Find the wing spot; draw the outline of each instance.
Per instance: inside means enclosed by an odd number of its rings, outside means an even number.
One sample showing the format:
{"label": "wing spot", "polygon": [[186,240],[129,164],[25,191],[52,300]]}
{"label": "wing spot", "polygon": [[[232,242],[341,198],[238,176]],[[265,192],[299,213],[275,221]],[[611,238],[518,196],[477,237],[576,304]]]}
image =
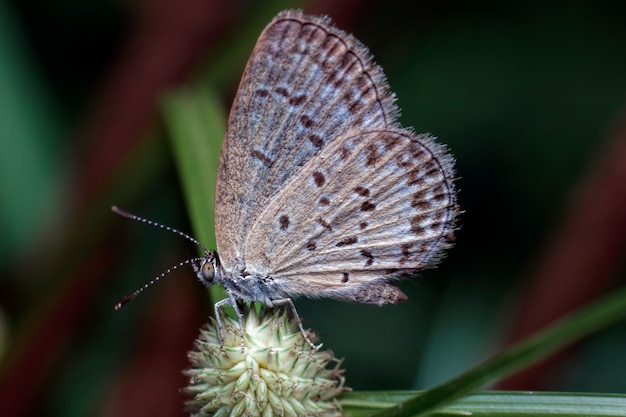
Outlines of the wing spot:
{"label": "wing spot", "polygon": [[257,89],[255,92],[255,96],[263,98],[267,97],[269,95],[269,91],[267,89],[263,89],[261,88],[262,89]]}
{"label": "wing spot", "polygon": [[419,235],[424,235],[425,233],[425,228],[421,225],[422,221],[423,220],[421,216],[416,216],[411,219],[410,224],[411,222],[411,230],[414,234]]}
{"label": "wing spot", "polygon": [[313,174],[313,178],[315,183],[317,187],[321,187],[325,184],[326,180],[324,174],[318,171],[315,171]]}
{"label": "wing spot", "polygon": [[345,77],[342,77],[342,73],[339,72],[341,71],[336,70],[332,71],[328,77],[327,82],[328,82],[333,85],[336,89],[339,89],[345,82]]}
{"label": "wing spot", "polygon": [[413,159],[424,162],[428,160],[430,156],[423,147],[420,146],[414,149],[411,149],[411,155]]}
{"label": "wing spot", "polygon": [[412,170],[407,174],[407,185],[411,186],[414,185],[423,186],[425,181],[425,179],[423,175],[420,171],[421,170],[417,168]]}
{"label": "wing spot", "polygon": [[307,250],[311,251],[315,251],[316,249],[316,242],[314,241],[309,241],[306,246]]}
{"label": "wing spot", "polygon": [[365,104],[362,100],[358,99],[348,105],[348,111],[353,115],[359,112],[365,105]]}
{"label": "wing spot", "polygon": [[340,158],[343,160],[345,160],[350,156],[351,152],[349,148],[344,145],[341,149],[340,152]]}
{"label": "wing spot", "polygon": [[401,247],[402,252],[402,256],[399,260],[399,262],[401,265],[407,262],[409,259],[411,253],[410,252],[411,244],[403,244]]}
{"label": "wing spot", "polygon": [[360,210],[366,212],[373,211],[374,209],[375,211],[376,205],[370,202],[366,201],[361,204]]}
{"label": "wing spot", "polygon": [[365,229],[368,225],[368,223],[364,221],[359,224],[361,230]]}
{"label": "wing spot", "polygon": [[323,139],[319,136],[314,134],[309,137],[309,141],[317,148],[320,149],[323,147],[324,143]]}
{"label": "wing spot", "polygon": [[354,190],[357,194],[363,197],[369,197],[370,195],[370,190],[367,188],[361,186],[357,186]]}
{"label": "wing spot", "polygon": [[344,271],[341,282],[343,283],[347,283],[349,280],[349,273],[345,272]]}
{"label": "wing spot", "polygon": [[281,215],[279,219],[280,226],[280,230],[284,230],[283,231],[287,229],[290,223],[289,217],[286,215]]}
{"label": "wing spot", "polygon": [[270,166],[273,164],[273,161],[266,155],[262,152],[258,150],[252,150],[251,152],[251,156],[259,160],[265,164],[265,165]]}
{"label": "wing spot", "polygon": [[279,87],[275,89],[275,93],[286,98],[287,97],[290,95],[287,89],[283,87]]}
{"label": "wing spot", "polygon": [[304,104],[308,98],[309,97],[305,94],[301,94],[301,95],[291,97],[289,101],[289,104],[292,106],[300,106]]}
{"label": "wing spot", "polygon": [[383,141],[387,150],[391,150],[395,147],[401,144],[401,140],[400,136],[394,134],[392,135],[386,135],[382,137],[382,141]]}
{"label": "wing spot", "polygon": [[365,265],[366,267],[371,266],[374,260],[374,257],[370,251],[363,249],[362,251],[361,249],[361,254],[366,260]]}
{"label": "wing spot", "polygon": [[434,191],[433,201],[439,204],[440,205],[447,201],[449,197],[449,193],[442,185],[435,190]]}
{"label": "wing spot", "polygon": [[414,195],[411,202],[411,207],[415,208],[418,211],[422,212],[429,211],[432,207],[432,203],[423,193],[419,192],[415,194]]}
{"label": "wing spot", "polygon": [[351,236],[343,239],[336,244],[337,247],[349,246],[358,242],[358,238],[355,236]]}
{"label": "wing spot", "polygon": [[364,96],[362,94],[356,95],[353,94],[352,91],[349,91],[344,94],[342,98],[346,105],[348,112],[353,115],[359,112],[365,105],[364,101],[360,98]]}
{"label": "wing spot", "polygon": [[308,116],[307,115],[303,115],[300,119],[301,124],[306,128],[311,128],[313,125],[314,124],[312,119]]}
{"label": "wing spot", "polygon": [[370,84],[370,80],[366,73],[356,79],[356,83],[358,88],[362,90],[366,87],[368,87],[366,91],[361,93],[361,95],[363,95],[371,89]]}
{"label": "wing spot", "polygon": [[332,231],[332,228],[329,223],[320,217],[317,221],[321,226],[330,231]]}
{"label": "wing spot", "polygon": [[380,157],[377,146],[375,144],[371,144],[366,147],[367,155],[366,166],[371,166],[377,163]]}
{"label": "wing spot", "polygon": [[330,200],[326,197],[321,197],[319,201],[320,205],[326,206],[330,204]]}

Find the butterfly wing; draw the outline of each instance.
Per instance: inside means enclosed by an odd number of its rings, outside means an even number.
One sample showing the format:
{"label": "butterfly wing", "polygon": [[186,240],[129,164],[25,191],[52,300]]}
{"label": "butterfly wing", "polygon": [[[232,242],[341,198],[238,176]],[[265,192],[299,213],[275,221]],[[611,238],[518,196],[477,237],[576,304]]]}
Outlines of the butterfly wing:
{"label": "butterfly wing", "polygon": [[217,245],[222,266],[226,274],[246,268],[246,245],[256,245],[249,239],[244,243],[244,238],[258,235],[249,231],[259,220],[260,213],[274,197],[304,165],[339,138],[345,137],[356,129],[386,129],[395,126],[396,109],[381,70],[373,62],[366,48],[351,36],[331,26],[327,19],[303,16],[300,12],[288,11],[280,14],[266,27],[253,51],[245,70],[231,110],[219,165],[216,189],[215,222]]}
{"label": "butterfly wing", "polygon": [[265,277],[273,292],[288,296],[324,296],[360,302],[382,304],[400,301],[405,296],[386,281],[430,266],[439,259],[442,250],[449,246],[457,210],[453,180],[453,161],[442,145],[435,143],[429,135],[416,135],[408,130],[392,129],[362,132],[331,142],[293,176],[273,198],[249,230],[244,246],[248,272],[256,276]]}

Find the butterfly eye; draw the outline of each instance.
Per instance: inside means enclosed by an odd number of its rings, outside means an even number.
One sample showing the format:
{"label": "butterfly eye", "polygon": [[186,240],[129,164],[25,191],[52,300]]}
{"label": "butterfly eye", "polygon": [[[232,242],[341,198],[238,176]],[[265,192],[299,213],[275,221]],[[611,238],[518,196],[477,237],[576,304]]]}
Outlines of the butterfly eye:
{"label": "butterfly eye", "polygon": [[208,285],[212,284],[215,276],[215,268],[213,264],[209,261],[205,261],[201,268],[202,279],[205,284]]}

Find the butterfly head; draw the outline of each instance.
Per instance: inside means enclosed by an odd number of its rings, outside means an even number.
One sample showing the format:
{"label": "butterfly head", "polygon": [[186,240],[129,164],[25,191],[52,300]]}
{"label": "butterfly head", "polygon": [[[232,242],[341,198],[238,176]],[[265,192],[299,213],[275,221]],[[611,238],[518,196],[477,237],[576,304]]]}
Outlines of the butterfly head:
{"label": "butterfly head", "polygon": [[216,252],[212,251],[207,251],[205,257],[192,260],[191,264],[198,278],[207,288],[217,282],[221,282],[219,263]]}

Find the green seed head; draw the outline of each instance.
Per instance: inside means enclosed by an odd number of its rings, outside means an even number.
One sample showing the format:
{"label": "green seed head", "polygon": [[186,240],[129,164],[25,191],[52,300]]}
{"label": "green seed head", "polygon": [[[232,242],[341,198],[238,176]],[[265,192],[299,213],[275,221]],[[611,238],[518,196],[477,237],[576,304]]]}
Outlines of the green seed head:
{"label": "green seed head", "polygon": [[334,398],[345,389],[340,363],[330,351],[316,351],[311,348],[294,322],[288,319],[286,312],[278,310],[271,314],[259,313],[251,309],[244,314],[244,344],[242,348],[238,321],[228,317],[223,320],[224,347],[222,347],[218,331],[214,323],[202,329],[193,349],[188,355],[192,366],[185,372],[190,378],[189,384],[184,391],[192,397],[186,404],[192,416],[339,416],[339,407]]}

